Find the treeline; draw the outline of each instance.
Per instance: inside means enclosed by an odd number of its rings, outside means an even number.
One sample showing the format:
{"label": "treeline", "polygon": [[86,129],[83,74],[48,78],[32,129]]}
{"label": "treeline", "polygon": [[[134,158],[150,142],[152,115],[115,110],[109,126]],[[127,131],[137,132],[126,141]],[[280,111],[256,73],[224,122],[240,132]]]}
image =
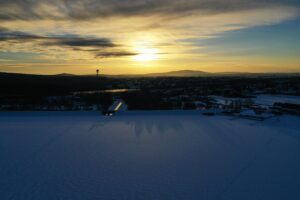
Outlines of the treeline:
{"label": "treeline", "polygon": [[0,73],[0,94],[5,95],[12,95],[14,94],[30,96],[42,96],[61,95],[65,95],[69,94],[74,91],[97,90],[106,89],[107,85],[110,85],[111,80],[104,77],[98,78],[90,76],[52,76],[32,75],[28,75],[10,74]]}
{"label": "treeline", "polygon": [[129,92],[122,95],[122,99],[124,100],[127,105],[129,110],[167,110],[172,109],[172,105],[171,104],[164,101],[163,100],[163,94],[156,92],[152,92],[145,90],[146,91],[141,91]]}
{"label": "treeline", "polygon": [[87,94],[73,95],[51,96],[29,95],[20,95],[0,96],[0,110],[5,111],[25,111],[29,110],[60,111],[66,111],[89,110],[100,110],[107,109],[113,102],[113,96],[109,93],[98,93],[96,94]]}

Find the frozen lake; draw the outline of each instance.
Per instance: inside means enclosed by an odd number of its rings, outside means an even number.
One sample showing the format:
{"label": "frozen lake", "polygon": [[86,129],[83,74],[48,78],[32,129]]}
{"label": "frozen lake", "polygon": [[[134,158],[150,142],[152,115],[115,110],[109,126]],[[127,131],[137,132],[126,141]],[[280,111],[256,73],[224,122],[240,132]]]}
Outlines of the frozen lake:
{"label": "frozen lake", "polygon": [[49,112],[0,113],[0,200],[8,199],[27,200],[68,199],[72,200],[101,199],[121,200],[125,199],[158,200],[207,200],[216,200],[220,199],[233,200],[252,200],[256,199],[269,200],[300,200],[300,118],[288,116],[270,119],[264,122],[258,122],[246,120],[233,120],[229,117],[217,116],[207,117],[195,112],[128,112],[111,117],[104,117],[95,112]]}

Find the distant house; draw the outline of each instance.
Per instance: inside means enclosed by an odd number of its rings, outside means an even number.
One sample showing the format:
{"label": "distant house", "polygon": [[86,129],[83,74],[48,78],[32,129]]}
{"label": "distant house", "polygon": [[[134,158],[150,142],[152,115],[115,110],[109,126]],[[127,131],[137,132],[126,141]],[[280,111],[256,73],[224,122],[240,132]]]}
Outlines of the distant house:
{"label": "distant house", "polygon": [[207,108],[207,104],[203,102],[199,101],[195,101],[194,103],[196,107],[197,110],[202,110],[206,108]]}
{"label": "distant house", "polygon": [[254,102],[253,101],[251,98],[230,98],[219,96],[209,96],[213,99],[212,101],[215,107],[226,109],[240,110],[243,107],[248,107],[252,106]]}

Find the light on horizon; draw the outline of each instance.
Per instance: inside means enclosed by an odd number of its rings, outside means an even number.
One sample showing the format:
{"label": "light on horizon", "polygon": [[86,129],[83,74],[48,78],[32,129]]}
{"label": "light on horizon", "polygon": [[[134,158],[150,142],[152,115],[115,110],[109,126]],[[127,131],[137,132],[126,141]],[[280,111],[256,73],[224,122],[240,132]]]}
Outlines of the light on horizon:
{"label": "light on horizon", "polygon": [[138,54],[132,58],[136,61],[143,62],[144,62],[156,60],[158,59],[158,53],[159,53],[158,49],[154,48],[138,48]]}

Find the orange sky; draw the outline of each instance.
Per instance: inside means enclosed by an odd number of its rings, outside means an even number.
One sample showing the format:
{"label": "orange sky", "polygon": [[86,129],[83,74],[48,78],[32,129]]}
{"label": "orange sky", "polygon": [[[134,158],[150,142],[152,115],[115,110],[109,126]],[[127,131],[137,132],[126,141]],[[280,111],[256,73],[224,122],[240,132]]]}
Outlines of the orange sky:
{"label": "orange sky", "polygon": [[167,0],[163,2],[158,0],[144,1],[124,1],[118,0],[113,3],[107,0],[97,2],[90,0],[76,1],[32,1],[26,5],[13,3],[6,0],[0,0],[0,71],[22,73],[45,74],[71,73],[76,74],[93,74],[98,67],[105,74],[139,74],[190,69],[212,72],[299,72],[300,57],[299,26],[299,5],[292,0],[279,3],[278,1],[260,1],[234,0],[227,2],[219,0],[210,1],[206,0]]}

